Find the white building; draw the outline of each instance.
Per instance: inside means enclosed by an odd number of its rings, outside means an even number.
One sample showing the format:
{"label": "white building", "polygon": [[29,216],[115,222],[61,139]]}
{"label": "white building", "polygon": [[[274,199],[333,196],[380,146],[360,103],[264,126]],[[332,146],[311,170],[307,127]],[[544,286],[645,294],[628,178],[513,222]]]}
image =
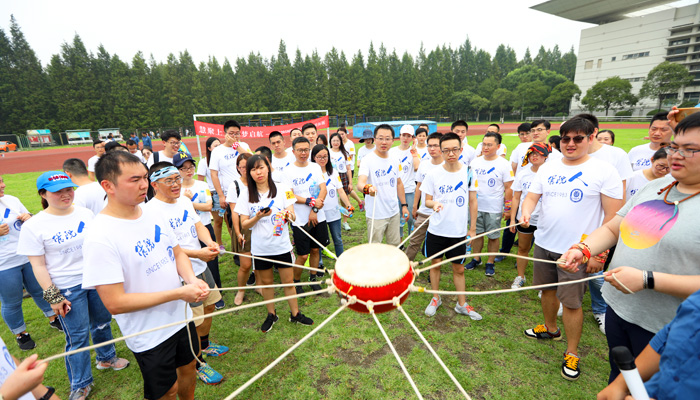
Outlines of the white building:
{"label": "white building", "polygon": [[[607,0],[603,1],[585,0],[553,0],[531,7],[537,10],[576,21],[592,23],[598,25],[581,31],[575,78],[575,82],[582,91],[582,96],[596,83],[616,75],[631,82],[633,93],[638,94],[645,78],[651,69],[666,60],[687,66],[695,79],[693,85],[682,89],[679,93],[666,95],[661,107],[667,109],[684,101],[700,102],[700,3],[676,8],[668,8],[656,11],[674,0]],[[632,108],[634,117],[644,115],[657,107],[658,99],[644,98]],[[570,113],[587,112],[579,102],[573,101]],[[610,115],[615,115],[611,109]]]}

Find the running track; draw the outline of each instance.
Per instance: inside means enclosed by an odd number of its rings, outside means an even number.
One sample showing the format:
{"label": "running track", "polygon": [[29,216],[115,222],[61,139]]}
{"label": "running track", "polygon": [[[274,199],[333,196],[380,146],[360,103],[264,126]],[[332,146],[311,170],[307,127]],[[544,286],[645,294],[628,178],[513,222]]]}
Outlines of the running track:
{"label": "running track", "polygon": [[[2,153],[3,157],[0,160],[0,175],[27,172],[33,172],[53,170],[61,170],[63,162],[69,158],[79,158],[87,163],[88,159],[94,155],[93,147],[77,147],[73,148],[62,148],[58,149],[48,148],[44,150],[26,151],[7,153]],[[647,129],[648,124],[610,124],[602,123],[601,129]],[[483,135],[486,131],[487,125],[476,125],[469,128],[469,136]],[[189,137],[183,140],[195,157],[197,156],[197,146],[195,138]],[[268,144],[267,139],[257,138],[246,141],[252,149]],[[514,133],[519,124],[501,124],[501,133]],[[163,146],[161,140],[154,140],[155,151],[162,150]],[[201,149],[205,150],[206,137],[200,137]],[[439,132],[449,132],[449,127],[438,127]],[[558,130],[560,124],[553,124],[551,129]],[[318,132],[325,134],[325,130]]]}

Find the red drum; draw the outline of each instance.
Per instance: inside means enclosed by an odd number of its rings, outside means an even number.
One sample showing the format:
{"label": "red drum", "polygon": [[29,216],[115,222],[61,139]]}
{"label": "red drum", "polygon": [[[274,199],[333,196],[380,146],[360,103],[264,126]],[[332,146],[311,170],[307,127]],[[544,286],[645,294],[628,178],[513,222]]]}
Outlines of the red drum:
{"label": "red drum", "polygon": [[[340,296],[347,299],[355,295],[358,300],[374,302],[389,301],[398,296],[401,304],[408,298],[408,287],[414,282],[414,274],[407,256],[396,247],[384,244],[362,244],[343,252],[336,262],[333,278],[333,283],[338,291]],[[394,304],[373,305],[374,313],[380,313],[386,312],[396,308]],[[355,311],[365,313],[370,313],[366,305],[355,303],[348,306]]]}

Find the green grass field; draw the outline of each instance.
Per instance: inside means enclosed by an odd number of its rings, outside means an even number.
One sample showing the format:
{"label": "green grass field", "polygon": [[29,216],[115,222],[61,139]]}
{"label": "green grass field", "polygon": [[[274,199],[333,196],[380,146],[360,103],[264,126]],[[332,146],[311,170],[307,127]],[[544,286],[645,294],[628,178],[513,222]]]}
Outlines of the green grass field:
{"label": "green grass field", "polygon": [[[411,294],[403,307],[473,399],[530,399],[546,397],[561,399],[590,399],[606,385],[609,370],[605,337],[598,329],[592,315],[588,295],[584,300],[584,327],[580,346],[582,377],[576,382],[568,382],[561,377],[559,371],[566,344],[562,342],[541,343],[525,337],[521,332],[542,322],[537,291],[471,297],[467,299],[485,318],[477,323],[453,312],[456,296],[443,296],[443,305],[434,317],[429,318],[422,314],[430,299],[428,294]],[[317,334],[239,396],[240,398],[293,399],[393,399],[416,398],[371,317],[348,310],[342,313]],[[224,375],[225,381],[219,386],[197,385],[196,399],[220,399],[227,396],[309,332],[311,328],[287,323],[288,305],[278,302],[277,311],[281,319],[267,335],[259,331],[266,314],[263,307],[233,312],[214,319],[211,340],[229,346],[232,351],[223,357],[207,359],[210,365]],[[424,397],[432,399],[459,399],[460,394],[399,312],[391,312],[378,316]],[[129,368],[118,372],[93,370],[95,385],[91,399],[138,399],[142,392],[142,379],[133,356],[122,342],[117,347],[118,354],[133,362]],[[65,344],[63,334],[51,328],[32,300],[24,301],[25,319],[30,333],[39,346],[33,351],[44,357],[62,352]],[[484,277],[482,266],[466,273],[467,290],[508,289],[516,274],[513,259],[508,259],[496,265],[496,277]],[[35,188],[35,179],[40,173],[3,175],[7,186],[6,193],[18,196],[30,211],[39,212],[40,204]],[[339,299],[335,296],[324,295],[299,300],[301,310],[318,324],[339,307]],[[68,398],[69,387],[64,363],[55,360],[48,368],[45,383],[56,387],[59,397]],[[364,215],[358,212],[350,221],[352,231],[342,233],[346,249],[366,242]],[[647,130],[629,129],[616,131],[617,145],[626,150],[642,142]],[[234,286],[237,267],[229,254],[220,258],[223,286]],[[17,347],[10,331],[2,327],[0,334],[14,356],[27,357]],[[449,268],[443,268],[441,290],[454,290]],[[510,152],[519,141],[516,136],[505,136],[504,141]],[[261,297],[251,290],[244,303],[260,301]],[[225,292],[227,307],[233,306],[234,293]],[[417,279],[417,285],[428,286],[425,274]],[[122,335],[113,322],[114,337]],[[326,267],[333,268],[333,260],[325,259]],[[470,138],[470,144],[476,146],[477,138]],[[230,240],[225,236],[226,247],[230,249]],[[279,289],[275,296],[283,296]]]}

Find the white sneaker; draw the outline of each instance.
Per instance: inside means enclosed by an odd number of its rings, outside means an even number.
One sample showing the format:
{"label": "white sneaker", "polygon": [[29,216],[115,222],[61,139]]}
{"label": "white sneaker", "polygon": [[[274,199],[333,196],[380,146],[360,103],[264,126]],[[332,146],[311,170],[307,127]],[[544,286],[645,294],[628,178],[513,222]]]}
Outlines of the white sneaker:
{"label": "white sneaker", "polygon": [[558,317],[562,317],[563,313],[563,307],[561,303],[560,304],[557,314]]}
{"label": "white sneaker", "polygon": [[350,225],[346,222],[342,224],[343,229],[347,231],[350,231],[351,229]]}
{"label": "white sneaker", "polygon": [[465,302],[466,303],[462,306],[461,306],[457,303],[454,309],[456,313],[469,316],[471,319],[477,321],[482,320],[483,317],[478,313],[474,310],[474,308],[467,303]]}
{"label": "white sneaker", "polygon": [[526,282],[526,278],[524,277],[516,276],[511,286],[511,289],[517,289],[523,287]]}
{"label": "white sneaker", "polygon": [[600,330],[604,335],[606,334],[605,327],[605,314],[603,313],[599,314],[594,314],[594,317],[595,319],[598,324]]}
{"label": "white sneaker", "polygon": [[542,291],[540,291],[542,290],[538,291],[538,298],[541,298],[542,296]]}
{"label": "white sneaker", "polygon": [[434,316],[438,308],[442,303],[441,299],[439,298],[432,297],[430,302],[426,309],[425,310],[425,314],[430,317]]}

